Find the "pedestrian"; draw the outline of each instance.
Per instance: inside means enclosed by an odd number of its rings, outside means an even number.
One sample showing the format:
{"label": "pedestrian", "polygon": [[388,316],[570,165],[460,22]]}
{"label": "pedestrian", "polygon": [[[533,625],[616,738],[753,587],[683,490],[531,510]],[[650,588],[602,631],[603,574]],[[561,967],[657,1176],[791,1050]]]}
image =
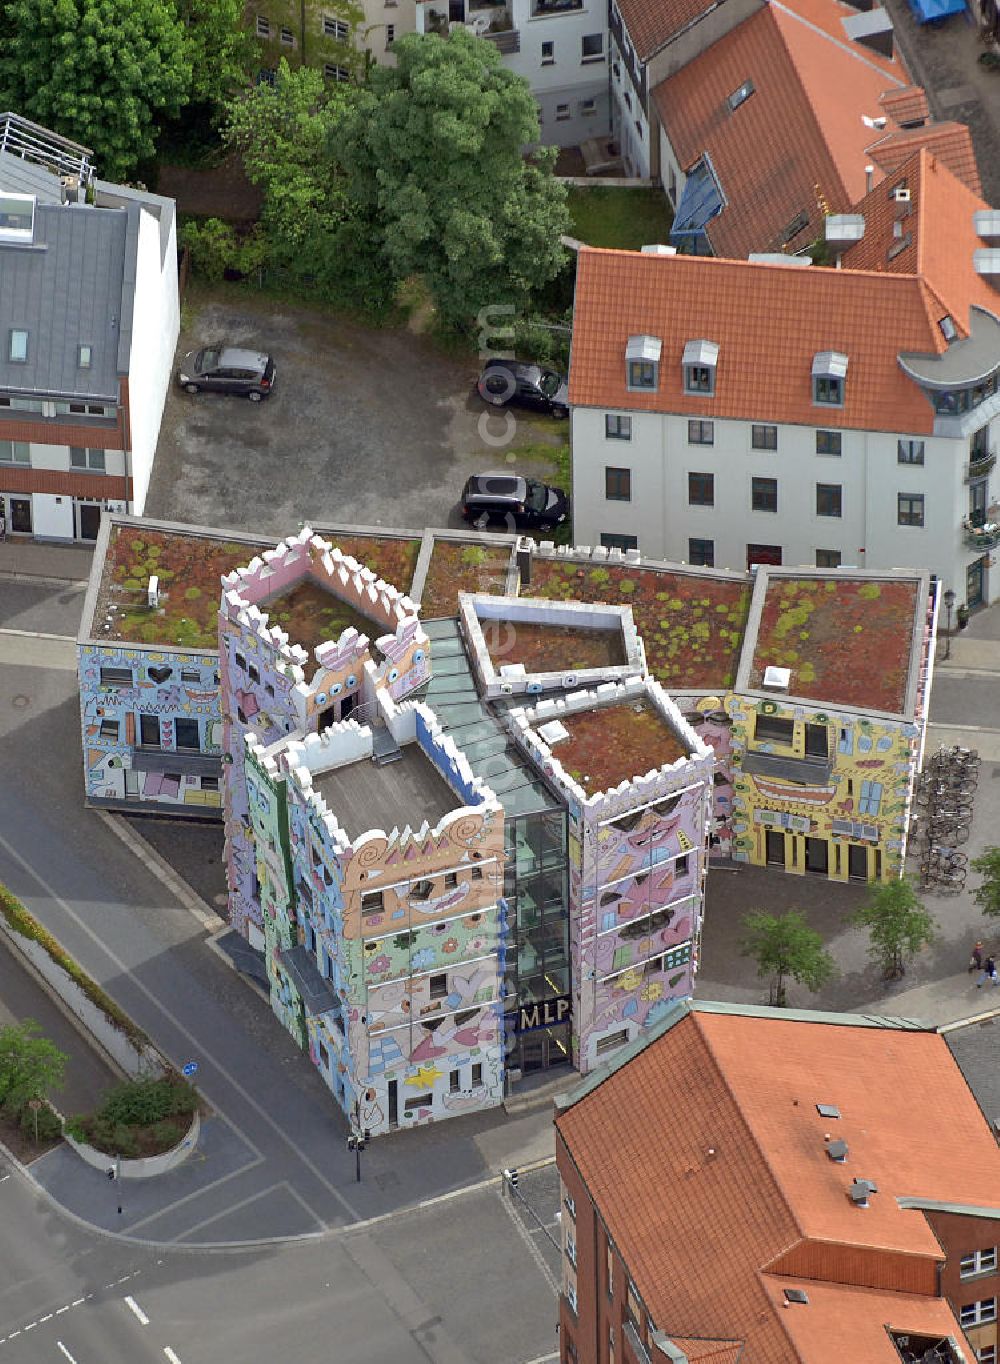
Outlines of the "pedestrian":
{"label": "pedestrian", "polygon": [[980,977],[977,981],[977,988],[981,988],[986,981],[989,981],[991,985],[996,986],[1000,983],[995,960],[993,956],[989,955],[986,959]]}
{"label": "pedestrian", "polygon": [[968,969],[971,974],[974,971],[982,969],[983,955],[983,945],[982,941],[977,941],[972,950],[971,957]]}

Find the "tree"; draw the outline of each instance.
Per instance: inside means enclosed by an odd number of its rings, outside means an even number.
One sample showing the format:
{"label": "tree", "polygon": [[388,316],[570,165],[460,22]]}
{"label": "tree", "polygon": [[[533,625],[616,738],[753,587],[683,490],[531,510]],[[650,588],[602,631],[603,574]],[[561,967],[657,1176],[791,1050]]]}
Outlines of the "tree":
{"label": "tree", "polygon": [[866,928],[869,933],[869,955],[880,964],[885,979],[897,979],[905,974],[905,960],[935,940],[936,922],[923,905],[909,879],[902,878],[873,886],[868,899],[852,916],[852,922],[857,926]]}
{"label": "tree", "polygon": [[193,73],[187,35],[172,0],[0,0],[0,96],[4,107],[13,109],[72,139],[93,149],[99,173],[109,179],[126,179],[141,159],[151,157],[155,148],[154,115],[175,115],[188,98]]}
{"label": "tree", "polygon": [[1000,917],[1000,847],[990,845],[978,856],[971,861],[972,870],[983,877],[983,883],[973,891],[974,899],[988,917]]}
{"label": "tree", "polygon": [[837,973],[833,958],[824,948],[821,936],[808,926],[802,911],[790,910],[782,915],[773,915],[761,910],[748,913],[743,920],[745,936],[741,944],[741,954],[756,961],[759,977],[771,976],[770,1000],[780,1008],[787,1002],[785,981],[788,976],[814,993]]}
{"label": "tree", "polygon": [[458,26],[446,39],[433,35],[407,35],[394,44],[396,66],[373,68],[368,86],[357,93],[343,156],[353,198],[365,216],[381,228],[383,257],[395,281],[420,274],[427,283],[442,319],[451,324],[467,322],[488,305],[523,306],[531,294],[558,274],[566,256],[558,238],[569,226],[565,190],[552,176],[556,149],[543,147],[526,159],[522,149],[538,140],[537,109],[527,81],[504,68],[495,46]]}
{"label": "tree", "polygon": [[245,6],[242,0],[177,0],[178,16],[185,29],[188,58],[191,64],[190,102],[206,106],[220,105],[246,83],[256,52],[255,40],[245,22]]}
{"label": "tree", "polygon": [[39,1026],[34,1020],[26,1019],[20,1024],[0,1028],[0,1107],[14,1114],[20,1114],[30,1100],[44,1097],[51,1089],[59,1087],[63,1080],[67,1058],[50,1040],[39,1035]]}

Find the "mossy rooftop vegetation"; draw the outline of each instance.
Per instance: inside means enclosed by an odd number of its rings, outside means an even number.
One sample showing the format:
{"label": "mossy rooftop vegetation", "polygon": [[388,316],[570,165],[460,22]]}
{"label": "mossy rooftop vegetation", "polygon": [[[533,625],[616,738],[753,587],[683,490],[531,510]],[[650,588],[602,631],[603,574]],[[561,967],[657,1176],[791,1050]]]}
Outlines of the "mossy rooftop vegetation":
{"label": "mossy rooftop vegetation", "polygon": [[462,591],[500,595],[504,593],[512,552],[509,547],[486,544],[473,544],[436,539],[422,594],[420,615],[423,620],[456,616],[458,612],[458,594]]}
{"label": "mossy rooftop vegetation", "polygon": [[491,660],[496,668],[512,664],[522,664],[528,673],[551,672],[623,666],[627,661],[623,637],[619,629],[584,628],[531,622],[482,620],[481,624]]}
{"label": "mossy rooftop vegetation", "polygon": [[903,711],[906,698],[918,587],[916,580],[865,580],[775,577],[769,580],[751,666],[750,687],[760,688],[767,665],[791,669],[790,695],[834,705],[896,713]]}
{"label": "mossy rooftop vegetation", "polygon": [[342,600],[315,578],[307,576],[289,588],[259,603],[259,608],[268,618],[268,626],[278,626],[287,634],[291,643],[299,645],[308,652],[324,642],[337,640],[349,628],[353,627],[372,642],[388,632],[386,624],[367,617]]}
{"label": "mossy rooftop vegetation", "polygon": [[640,699],[558,717],[571,736],[554,745],[553,752],[565,770],[589,795],[608,790],[686,756],[688,751],[672,727],[648,700]]}
{"label": "mossy rooftop vegetation", "polygon": [[650,672],[669,690],[721,691],[733,685],[751,598],[750,584],[739,580],[621,564],[597,565],[573,560],[533,560],[531,582],[524,595],[566,601],[596,602],[632,608],[636,628],[643,640]]}
{"label": "mossy rooftop vegetation", "polygon": [[319,535],[363,566],[375,572],[378,577],[405,595],[409,595],[421,543],[419,538],[354,535],[337,535],[331,532],[317,531]]}

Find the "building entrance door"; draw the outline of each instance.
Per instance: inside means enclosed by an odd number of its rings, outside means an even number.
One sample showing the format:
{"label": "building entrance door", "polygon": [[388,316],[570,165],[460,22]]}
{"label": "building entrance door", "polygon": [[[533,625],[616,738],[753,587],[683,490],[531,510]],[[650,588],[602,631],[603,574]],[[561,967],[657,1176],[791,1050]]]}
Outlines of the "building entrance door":
{"label": "building entrance door", "polygon": [[766,862],[770,865],[785,866],[785,836],[781,831],[767,830],[766,835]]}
{"label": "building entrance door", "polygon": [[848,848],[848,867],[849,879],[854,880],[867,881],[868,875],[868,851],[866,847],[861,845],[850,844]]}
{"label": "building entrance door", "polygon": [[395,1078],[388,1081],[388,1119],[389,1127],[393,1129],[398,1127],[398,1082]]}
{"label": "building entrance door", "polygon": [[79,501],[77,505],[78,515],[78,535],[81,540],[93,541],[97,539],[101,521],[101,503],[90,503]]}
{"label": "building entrance door", "polygon": [[535,1029],[522,1034],[520,1040],[520,1068],[525,1075],[555,1066],[569,1063],[571,1059],[569,1024],[559,1024],[548,1028]]}
{"label": "building entrance door", "polygon": [[32,504],[30,498],[16,497],[11,496],[6,498],[0,497],[0,508],[5,510],[6,529],[8,533],[23,534],[31,534],[33,529],[32,520]]}
{"label": "building entrance door", "polygon": [[825,875],[828,873],[828,858],[829,850],[827,841],[823,839],[806,837],[806,868],[808,872]]}
{"label": "building entrance door", "polygon": [[985,560],[981,558],[967,566],[966,605],[970,608],[982,605],[985,599]]}

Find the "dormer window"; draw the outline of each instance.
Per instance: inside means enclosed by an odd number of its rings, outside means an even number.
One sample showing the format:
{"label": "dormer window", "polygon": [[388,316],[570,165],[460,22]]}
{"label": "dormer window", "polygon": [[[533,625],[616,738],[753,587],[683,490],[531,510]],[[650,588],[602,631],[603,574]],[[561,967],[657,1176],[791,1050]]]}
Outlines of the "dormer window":
{"label": "dormer window", "polygon": [[660,338],[646,335],[638,335],[628,338],[626,350],[627,388],[631,391],[655,391],[658,386],[659,366],[662,349],[662,342]]}
{"label": "dormer window", "polygon": [[9,361],[16,363],[26,363],[28,354],[28,330],[13,328],[9,334]]}
{"label": "dormer window", "polygon": [[949,315],[945,315],[939,321],[938,325],[946,342],[950,345],[957,337],[957,330],[953,318]]}
{"label": "dormer window", "polygon": [[729,109],[733,112],[753,94],[755,88],[751,79],[747,79],[740,87],[727,97],[727,102]]}
{"label": "dormer window", "polygon": [[842,353],[832,352],[821,352],[814,357],[812,369],[813,399],[814,404],[829,406],[843,406],[848,357]]}
{"label": "dormer window", "polygon": [[707,340],[697,340],[686,343],[682,359],[685,393],[694,395],[713,396],[715,392],[715,379],[719,348],[718,344]]}

